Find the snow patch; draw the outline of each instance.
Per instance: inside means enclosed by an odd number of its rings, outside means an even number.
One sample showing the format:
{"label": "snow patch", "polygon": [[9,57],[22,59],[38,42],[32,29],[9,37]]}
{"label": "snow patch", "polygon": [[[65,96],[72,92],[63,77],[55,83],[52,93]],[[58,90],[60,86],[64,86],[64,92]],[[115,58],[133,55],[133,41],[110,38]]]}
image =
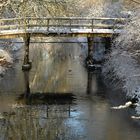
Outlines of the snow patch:
{"label": "snow patch", "polygon": [[129,107],[133,104],[132,103],[130,100],[129,102],[127,102],[123,105],[117,106],[115,107],[111,107],[111,109],[124,109]]}
{"label": "snow patch", "polygon": [[140,116],[131,116],[132,119],[140,120]]}

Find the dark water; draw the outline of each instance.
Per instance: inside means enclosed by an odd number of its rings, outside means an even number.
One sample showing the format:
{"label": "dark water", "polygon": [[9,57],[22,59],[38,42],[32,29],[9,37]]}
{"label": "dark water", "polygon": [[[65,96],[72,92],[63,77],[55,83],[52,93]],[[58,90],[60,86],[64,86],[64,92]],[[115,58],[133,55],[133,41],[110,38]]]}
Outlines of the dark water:
{"label": "dark water", "polygon": [[[50,46],[53,47],[53,52],[50,52],[51,55],[49,59],[45,48],[37,46],[38,47],[32,47],[32,53],[31,55],[33,67],[30,73],[23,73],[21,70],[21,61],[11,70],[6,74],[5,78],[0,81],[0,140],[140,140],[139,124],[130,118],[134,109],[113,110],[109,107],[125,103],[125,99],[120,91],[110,90],[103,83],[100,71],[93,72],[89,72],[83,67],[81,50],[81,46],[77,44],[58,44]],[[30,87],[31,94],[30,98],[25,98],[21,95],[28,89],[25,88]]]}

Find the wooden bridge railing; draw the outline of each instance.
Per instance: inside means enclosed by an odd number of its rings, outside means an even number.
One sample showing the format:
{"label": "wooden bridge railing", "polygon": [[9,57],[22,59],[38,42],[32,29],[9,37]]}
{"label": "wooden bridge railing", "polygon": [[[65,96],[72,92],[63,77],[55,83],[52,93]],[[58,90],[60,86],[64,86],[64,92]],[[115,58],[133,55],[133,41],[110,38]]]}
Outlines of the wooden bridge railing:
{"label": "wooden bridge railing", "polygon": [[70,31],[73,29],[91,29],[92,32],[94,28],[95,29],[114,29],[119,28],[119,29],[123,27],[126,20],[127,19],[121,18],[97,18],[79,17],[50,17],[52,18],[42,17],[37,18],[31,17],[28,17],[24,18],[14,18],[0,19],[0,31],[5,30],[23,29],[35,29],[44,28],[48,31],[50,31],[50,29],[61,29],[65,30],[65,29]]}

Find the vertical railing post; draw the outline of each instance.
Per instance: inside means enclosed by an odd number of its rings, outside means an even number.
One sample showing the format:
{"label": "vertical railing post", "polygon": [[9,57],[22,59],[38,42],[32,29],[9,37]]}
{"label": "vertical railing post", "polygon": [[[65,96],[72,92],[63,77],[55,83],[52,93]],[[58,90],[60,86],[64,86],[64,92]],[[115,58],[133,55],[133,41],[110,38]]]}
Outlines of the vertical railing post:
{"label": "vertical railing post", "polygon": [[114,32],[115,28],[117,20],[114,20],[113,26],[113,30]]}
{"label": "vertical railing post", "polygon": [[47,19],[47,30],[49,33],[49,27],[50,19]]}
{"label": "vertical railing post", "polygon": [[94,20],[92,18],[92,33],[94,28],[94,26],[93,28],[94,24]]}
{"label": "vertical railing post", "polygon": [[17,25],[18,23],[17,28],[18,29],[20,29],[20,23],[21,25],[20,20],[21,19],[17,19]]}
{"label": "vertical railing post", "polygon": [[29,29],[30,25],[30,19],[31,18],[27,17],[27,29]]}
{"label": "vertical railing post", "polygon": [[64,30],[62,29],[66,27],[63,25],[63,19],[58,18],[58,22],[56,28],[59,32],[59,27],[60,29],[61,31],[61,29]]}
{"label": "vertical railing post", "polygon": [[71,27],[72,23],[72,19],[71,18],[69,19],[70,25],[70,31],[72,31]]}

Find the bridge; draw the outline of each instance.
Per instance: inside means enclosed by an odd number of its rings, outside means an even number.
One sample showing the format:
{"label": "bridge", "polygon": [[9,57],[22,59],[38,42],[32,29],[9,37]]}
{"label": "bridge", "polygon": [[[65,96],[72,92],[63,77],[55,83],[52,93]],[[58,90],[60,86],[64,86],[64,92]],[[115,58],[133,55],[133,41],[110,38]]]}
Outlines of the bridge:
{"label": "bridge", "polygon": [[50,18],[45,17],[41,17],[37,18],[33,17],[27,17],[25,18],[14,18],[0,19],[0,39],[19,38],[23,38],[25,45],[25,52],[23,69],[27,69],[25,68],[30,67],[29,56],[29,50],[30,38],[33,37],[87,37],[88,43],[88,56],[92,58],[93,50],[94,50],[93,45],[93,38],[96,37],[110,37],[114,35],[116,35],[122,32],[123,30],[124,24],[127,20],[123,18],[101,18],[75,17],[48,17]]}

